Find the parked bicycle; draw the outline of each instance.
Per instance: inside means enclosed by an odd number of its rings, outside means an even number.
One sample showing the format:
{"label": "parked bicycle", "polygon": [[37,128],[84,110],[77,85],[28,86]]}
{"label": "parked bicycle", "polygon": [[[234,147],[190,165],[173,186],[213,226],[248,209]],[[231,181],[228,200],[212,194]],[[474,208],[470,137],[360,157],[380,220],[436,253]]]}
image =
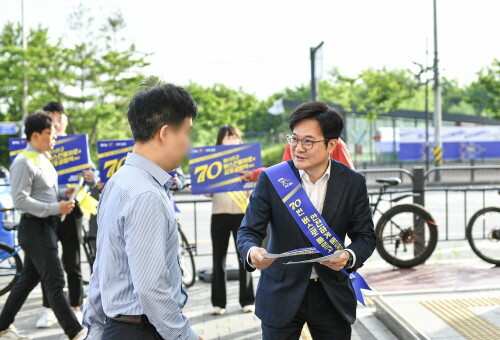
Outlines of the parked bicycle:
{"label": "parked bicycle", "polygon": [[438,236],[437,225],[430,213],[421,205],[413,203],[396,205],[384,212],[379,209],[379,205],[381,201],[396,203],[407,197],[413,197],[418,194],[404,194],[389,200],[382,198],[386,193],[388,187],[400,185],[401,180],[396,177],[389,178],[380,178],[375,181],[382,184],[376,202],[371,204],[373,216],[377,212],[381,214],[375,229],[377,240],[376,247],[381,257],[388,263],[401,268],[410,268],[423,263],[431,256],[437,244]]}
{"label": "parked bicycle", "polygon": [[187,238],[182,230],[181,224],[177,218],[177,224],[179,236],[179,262],[181,270],[182,276],[182,281],[185,288],[189,288],[195,284],[196,276],[195,261],[193,251],[195,248],[195,246],[189,243]]}
{"label": "parked bicycle", "polygon": [[[17,281],[23,269],[23,264],[19,253],[21,249],[17,242],[17,235],[14,235],[14,246],[9,245],[0,241],[0,296],[9,292]],[[18,225],[15,218],[15,209],[11,208],[2,208],[0,211],[3,215],[3,227],[5,230],[17,233],[17,229]]]}
{"label": "parked bicycle", "polygon": [[482,259],[487,262],[500,266],[500,207],[486,207],[476,212],[472,217],[469,222],[466,229],[466,237],[474,253]]}

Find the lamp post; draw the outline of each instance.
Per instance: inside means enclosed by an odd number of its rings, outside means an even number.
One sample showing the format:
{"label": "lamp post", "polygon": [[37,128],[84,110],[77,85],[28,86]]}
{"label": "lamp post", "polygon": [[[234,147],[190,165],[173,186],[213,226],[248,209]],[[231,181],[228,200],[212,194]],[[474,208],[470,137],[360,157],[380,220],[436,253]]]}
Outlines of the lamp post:
{"label": "lamp post", "polygon": [[311,101],[313,102],[317,100],[317,94],[316,71],[315,59],[316,57],[316,52],[323,46],[324,42],[321,42],[320,44],[315,47],[311,47],[310,50],[311,73]]}
{"label": "lamp post", "polygon": [[[443,149],[441,134],[442,118],[441,96],[440,89],[439,73],[438,62],[438,54],[437,31],[437,19],[436,0],[433,0],[433,12],[434,34],[434,61],[433,65],[434,75],[434,149],[433,147],[434,163],[435,167],[438,167],[442,165]],[[435,171],[435,180],[440,182],[440,175],[439,171]]]}
{"label": "lamp post", "polygon": [[[27,43],[27,36],[25,26],[24,2],[25,0],[21,0],[21,10],[22,32],[22,47],[24,55],[23,58],[23,81],[22,85],[23,91],[22,104],[23,118],[23,122],[28,115],[28,88],[27,69],[26,71],[27,65],[26,59]],[[21,128],[21,133],[23,133],[22,130]]]}

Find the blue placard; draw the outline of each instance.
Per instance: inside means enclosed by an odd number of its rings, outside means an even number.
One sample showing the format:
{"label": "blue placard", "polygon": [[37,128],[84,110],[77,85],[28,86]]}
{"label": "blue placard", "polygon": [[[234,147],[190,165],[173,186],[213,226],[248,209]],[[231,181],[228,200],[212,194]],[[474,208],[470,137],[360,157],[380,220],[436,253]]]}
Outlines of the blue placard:
{"label": "blue placard", "polygon": [[18,133],[19,131],[19,127],[17,122],[3,122],[1,123],[0,124],[0,134],[3,135],[14,135]]}
{"label": "blue placard", "polygon": [[132,151],[134,143],[133,139],[127,139],[125,140],[106,140],[97,142],[98,152],[99,167],[100,177],[101,182],[106,183],[111,177],[123,164],[126,158],[127,154]]}
{"label": "blue placard", "polygon": [[[442,128],[443,160],[460,160],[477,159],[500,158],[500,126],[460,127],[450,127],[446,126]],[[399,128],[399,159],[403,161],[420,161],[425,160],[425,130],[422,128]],[[429,159],[433,160],[433,151],[434,131],[429,130]]]}
{"label": "blue placard", "polygon": [[9,138],[9,148],[10,164],[11,162],[11,165],[15,158],[19,153],[23,152],[26,147],[27,141],[25,138],[21,138],[19,137],[17,138]]}
{"label": "blue placard", "polygon": [[[82,171],[90,168],[89,161],[89,157],[87,135],[81,134],[79,135],[70,135],[57,137],[55,148],[50,151],[51,157],[51,162],[54,166],[59,176],[58,179],[58,183],[63,185],[66,184],[78,182],[78,175],[82,173]],[[24,151],[27,141],[23,138],[9,138],[10,160],[12,164],[16,156]]]}
{"label": "blue placard", "polygon": [[241,175],[238,171],[252,170],[262,166],[260,143],[248,143],[237,145],[223,145],[191,148],[189,160],[192,190],[192,194],[205,194],[221,192],[248,190],[252,190],[255,184],[252,182],[242,182],[240,179]]}

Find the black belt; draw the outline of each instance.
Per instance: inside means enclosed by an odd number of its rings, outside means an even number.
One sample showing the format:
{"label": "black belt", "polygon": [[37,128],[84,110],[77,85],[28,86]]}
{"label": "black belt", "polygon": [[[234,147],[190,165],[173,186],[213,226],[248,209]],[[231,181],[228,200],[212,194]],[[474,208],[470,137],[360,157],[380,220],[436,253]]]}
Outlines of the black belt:
{"label": "black belt", "polygon": [[150,323],[146,315],[119,315],[117,316],[110,319],[112,319],[116,321],[129,323],[138,324],[150,324]]}
{"label": "black belt", "polygon": [[40,217],[27,213],[23,213],[22,215],[21,213],[21,217],[28,218],[32,218],[46,220],[52,220],[59,219],[59,215],[52,215],[44,218]]}

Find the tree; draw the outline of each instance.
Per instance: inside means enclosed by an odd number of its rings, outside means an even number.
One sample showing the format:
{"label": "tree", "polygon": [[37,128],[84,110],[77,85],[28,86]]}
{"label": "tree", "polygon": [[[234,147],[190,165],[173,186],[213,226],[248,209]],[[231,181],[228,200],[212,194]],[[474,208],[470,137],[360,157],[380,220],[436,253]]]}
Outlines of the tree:
{"label": "tree", "polygon": [[500,119],[500,60],[494,59],[491,65],[485,68],[478,73],[478,79],[470,84],[466,91],[466,101],[474,106],[476,113],[483,111],[490,117],[494,119]]}
{"label": "tree", "polygon": [[330,72],[330,79],[320,83],[320,99],[343,106],[345,110],[349,110],[355,112],[365,112],[370,120],[374,119],[380,114],[386,113],[398,108],[406,100],[413,96],[416,88],[416,81],[413,75],[407,70],[389,70],[384,68],[380,69],[368,69],[363,71],[356,77],[349,77],[343,76],[335,69]]}
{"label": "tree", "polygon": [[[3,28],[0,38],[0,116],[3,121],[19,121],[22,117],[22,89],[23,75],[26,70],[29,87],[29,112],[39,109],[48,101],[61,101],[65,105],[70,121],[69,133],[85,133],[89,135],[89,145],[94,154],[96,141],[100,139],[126,138],[131,136],[125,113],[130,99],[140,88],[140,83],[144,77],[141,72],[147,64],[147,54],[137,52],[133,44],[126,44],[120,33],[126,24],[123,16],[118,12],[106,17],[100,29],[96,30],[96,20],[91,14],[90,10],[80,4],[68,19],[69,25],[78,42],[73,46],[64,46],[61,38],[52,43],[47,29],[40,26],[29,31],[27,52],[22,49],[22,32],[20,24],[8,23]],[[2,136],[0,142],[0,151],[7,151],[7,137]],[[3,152],[0,162],[8,166],[8,152]]]}
{"label": "tree", "polygon": [[216,84],[209,87],[205,87],[196,83],[190,82],[186,87],[198,105],[199,116],[194,123],[195,128],[193,135],[194,144],[214,145],[216,133],[220,126],[227,124],[232,124],[238,127],[242,131],[246,129],[249,122],[253,119],[252,115],[259,109],[259,101],[254,95],[246,93],[241,90],[232,89],[222,84]]}
{"label": "tree", "polygon": [[72,67],[77,75],[76,88],[79,94],[69,98],[72,111],[72,125],[75,133],[87,133],[89,137],[89,144],[93,147],[97,140],[104,139],[131,137],[125,113],[130,99],[140,88],[141,81],[145,78],[140,71],[149,64],[146,60],[147,55],[137,52],[133,44],[123,46],[124,40],[120,35],[122,30],[126,25],[125,21],[120,12],[115,12],[104,20],[99,32],[94,31],[95,19],[91,14],[90,10],[80,4],[69,18],[70,27],[79,39],[75,49]]}
{"label": "tree", "polygon": [[[63,90],[67,84],[74,80],[74,75],[69,69],[69,64],[71,57],[71,50],[63,47],[60,40],[51,43],[47,29],[40,26],[29,31],[27,38],[29,48],[25,52],[22,47],[22,25],[9,22],[3,27],[0,37],[0,116],[2,121],[21,121],[23,114],[22,110],[23,86],[23,75],[26,71],[28,86],[29,103],[28,108],[30,112],[40,108],[50,100],[63,100],[65,95]],[[0,136],[0,150],[1,154],[0,161],[4,166],[8,166],[9,162],[7,141],[10,136]]]}

